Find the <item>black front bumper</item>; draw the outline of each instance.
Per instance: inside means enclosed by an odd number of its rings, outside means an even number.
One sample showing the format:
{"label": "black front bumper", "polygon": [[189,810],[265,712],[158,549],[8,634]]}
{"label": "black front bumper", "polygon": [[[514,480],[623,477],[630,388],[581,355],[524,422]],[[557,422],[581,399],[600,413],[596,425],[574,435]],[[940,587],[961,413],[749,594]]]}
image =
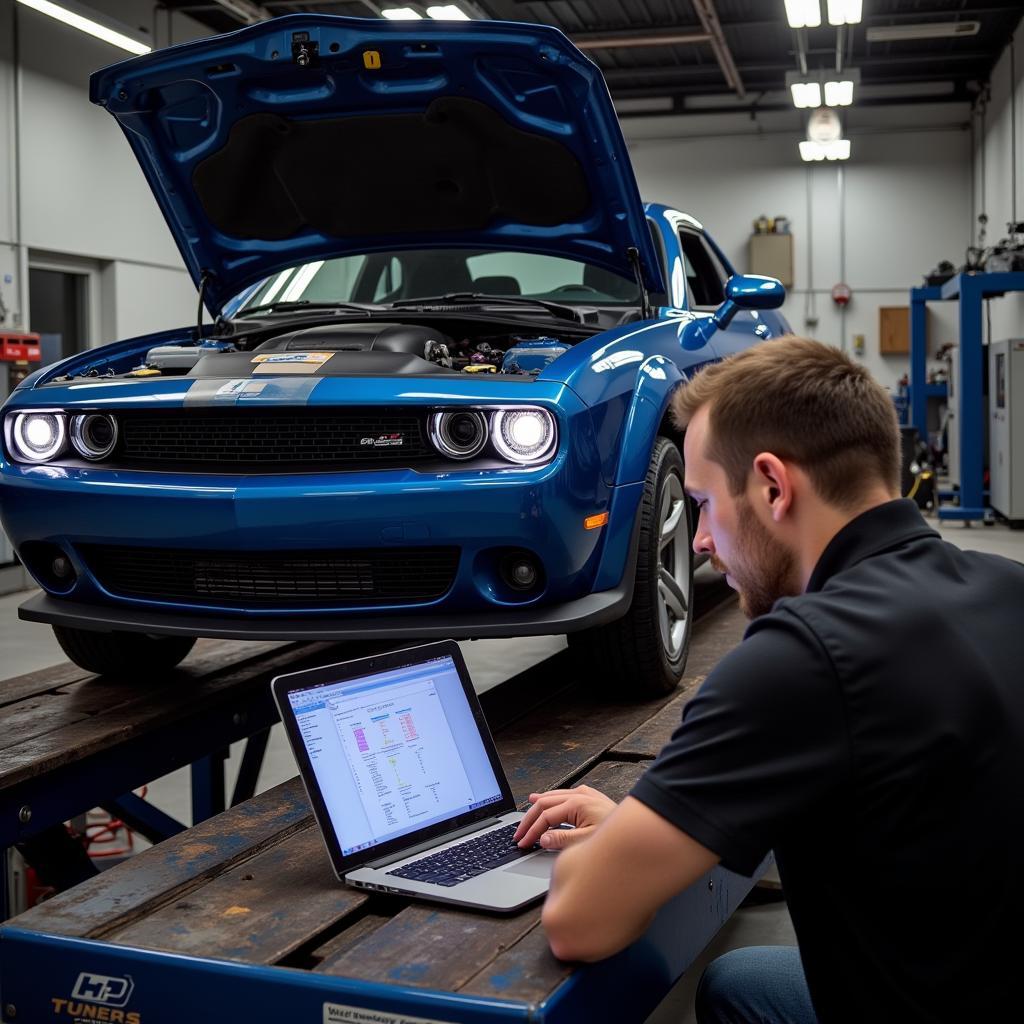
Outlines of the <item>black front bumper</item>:
{"label": "black front bumper", "polygon": [[39,593],[20,605],[19,616],[23,620],[101,632],[122,631],[228,639],[307,641],[371,639],[485,639],[573,632],[610,622],[627,613],[632,597],[634,573],[629,571],[621,587],[588,595],[571,602],[539,608],[498,610],[457,616],[423,615],[386,615],[335,620],[327,618],[302,618],[298,616],[246,617],[183,614],[79,603]]}

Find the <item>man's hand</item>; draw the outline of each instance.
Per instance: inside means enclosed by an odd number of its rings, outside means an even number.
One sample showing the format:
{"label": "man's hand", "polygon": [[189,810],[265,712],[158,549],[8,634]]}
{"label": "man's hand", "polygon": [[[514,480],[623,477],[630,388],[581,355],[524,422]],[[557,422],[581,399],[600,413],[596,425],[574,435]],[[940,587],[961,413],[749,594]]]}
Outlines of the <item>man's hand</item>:
{"label": "man's hand", "polygon": [[[571,789],[563,789],[529,795],[532,805],[520,823],[513,838],[521,848],[528,848],[539,842],[542,847],[549,850],[557,850],[576,845],[590,836],[594,831],[617,807],[616,803],[598,791],[588,786],[581,786]],[[564,823],[570,823],[575,828],[564,830],[557,828]]]}

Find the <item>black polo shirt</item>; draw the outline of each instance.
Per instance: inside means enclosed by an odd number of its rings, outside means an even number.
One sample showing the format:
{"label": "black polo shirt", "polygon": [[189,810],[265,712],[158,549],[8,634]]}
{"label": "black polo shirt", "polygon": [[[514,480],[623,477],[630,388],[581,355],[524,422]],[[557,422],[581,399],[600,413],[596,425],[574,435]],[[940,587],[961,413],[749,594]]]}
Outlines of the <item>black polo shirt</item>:
{"label": "black polo shirt", "polygon": [[816,1011],[821,1022],[944,1021],[986,1024],[1024,1019],[1024,997],[1015,997],[1023,964],[1017,937],[1024,912],[1024,566],[1000,557],[958,550],[926,525],[912,501],[897,500],[868,511],[843,528],[825,549],[802,596],[778,600],[771,612],[750,623],[743,642],[720,662],[685,709],[681,726],[631,794],[718,855],[726,867],[748,876],[774,848]]}

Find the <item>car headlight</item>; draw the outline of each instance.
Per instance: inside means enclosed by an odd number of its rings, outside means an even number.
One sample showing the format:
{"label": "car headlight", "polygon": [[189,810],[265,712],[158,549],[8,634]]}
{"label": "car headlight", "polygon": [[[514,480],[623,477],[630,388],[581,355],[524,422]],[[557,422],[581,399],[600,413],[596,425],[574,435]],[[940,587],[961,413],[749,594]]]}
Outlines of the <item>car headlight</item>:
{"label": "car headlight", "polygon": [[461,460],[471,458],[479,453],[487,442],[487,427],[485,418],[481,412],[473,410],[456,410],[431,414],[430,420],[430,438],[436,449],[448,457]]}
{"label": "car headlight", "polygon": [[103,459],[111,453],[117,442],[118,433],[117,424],[113,417],[104,413],[76,414],[72,419],[70,432],[72,445],[78,453],[88,460],[96,460]]}
{"label": "car headlight", "polygon": [[33,463],[46,462],[58,454],[64,446],[67,432],[65,414],[61,411],[43,411],[21,412],[9,414],[5,422],[8,446],[13,457],[18,461]]}
{"label": "car headlight", "polygon": [[554,418],[548,411],[538,408],[516,408],[496,411],[491,422],[491,438],[495,448],[504,459],[521,464],[531,464],[542,460],[550,453],[556,443],[556,430]]}

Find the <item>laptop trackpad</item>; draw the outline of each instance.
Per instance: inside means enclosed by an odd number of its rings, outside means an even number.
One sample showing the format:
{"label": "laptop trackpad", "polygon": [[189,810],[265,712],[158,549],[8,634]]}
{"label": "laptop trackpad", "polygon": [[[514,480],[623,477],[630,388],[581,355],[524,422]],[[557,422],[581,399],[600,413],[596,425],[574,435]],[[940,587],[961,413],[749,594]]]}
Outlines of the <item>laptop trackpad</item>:
{"label": "laptop trackpad", "polygon": [[554,860],[557,854],[553,852],[542,852],[518,863],[514,863],[502,870],[506,872],[540,878],[549,878],[552,871]]}

